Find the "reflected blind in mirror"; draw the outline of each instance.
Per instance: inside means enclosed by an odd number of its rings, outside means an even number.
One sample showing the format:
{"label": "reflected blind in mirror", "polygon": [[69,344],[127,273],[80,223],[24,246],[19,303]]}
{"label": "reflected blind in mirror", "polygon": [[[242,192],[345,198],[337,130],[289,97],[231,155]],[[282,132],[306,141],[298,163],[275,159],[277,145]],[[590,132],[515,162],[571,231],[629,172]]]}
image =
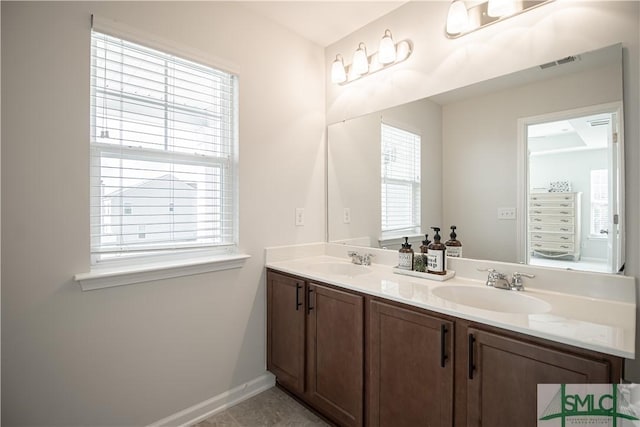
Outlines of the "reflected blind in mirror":
{"label": "reflected blind in mirror", "polygon": [[417,134],[381,122],[381,220],[383,234],[399,234],[403,232],[420,232],[420,196],[421,188],[420,170],[421,158],[420,154],[421,136]]}
{"label": "reflected blind in mirror", "polygon": [[154,253],[204,247],[225,251],[231,250],[237,241],[235,165],[236,117],[236,76],[92,30],[91,72],[91,247],[94,261],[124,254]]}

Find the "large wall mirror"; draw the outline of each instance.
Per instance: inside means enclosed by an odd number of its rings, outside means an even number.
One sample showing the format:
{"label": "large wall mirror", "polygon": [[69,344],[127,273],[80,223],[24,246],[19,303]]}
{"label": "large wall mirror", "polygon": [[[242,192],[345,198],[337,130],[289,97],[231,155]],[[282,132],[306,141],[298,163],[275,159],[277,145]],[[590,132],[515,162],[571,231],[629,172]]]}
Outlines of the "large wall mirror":
{"label": "large wall mirror", "polygon": [[622,115],[622,46],[615,45],[594,51],[586,52],[470,86],[330,125],[328,129],[328,237],[331,242],[396,249],[405,235],[418,247],[426,232],[432,237],[431,226],[442,227],[443,240],[448,239],[449,226],[456,225],[464,257],[571,269],[615,273],[624,266],[624,193]]}

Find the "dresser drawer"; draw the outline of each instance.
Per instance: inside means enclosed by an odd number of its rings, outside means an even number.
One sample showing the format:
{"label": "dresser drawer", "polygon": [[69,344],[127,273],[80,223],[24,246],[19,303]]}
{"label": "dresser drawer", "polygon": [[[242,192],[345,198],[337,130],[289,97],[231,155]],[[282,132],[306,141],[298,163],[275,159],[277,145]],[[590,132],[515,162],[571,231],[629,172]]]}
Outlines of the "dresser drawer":
{"label": "dresser drawer", "polygon": [[530,218],[531,225],[532,227],[539,223],[559,225],[565,224],[566,225],[574,225],[574,217],[569,216],[555,215],[531,215]]}
{"label": "dresser drawer", "polygon": [[532,215],[559,215],[574,216],[574,212],[575,212],[573,208],[530,208],[529,213]]}
{"label": "dresser drawer", "polygon": [[531,209],[538,208],[574,208],[574,201],[567,201],[561,200],[555,201],[543,200],[541,201],[530,201],[529,205]]}
{"label": "dresser drawer", "polygon": [[562,252],[573,252],[575,247],[573,243],[565,243],[543,242],[531,242],[531,248],[535,250],[544,250]]}
{"label": "dresser drawer", "polygon": [[544,242],[567,243],[574,243],[574,236],[571,234],[553,233],[531,232],[531,238],[532,242]]}
{"label": "dresser drawer", "polygon": [[530,195],[529,198],[530,201],[573,201],[575,197],[573,194],[557,193],[536,193]]}
{"label": "dresser drawer", "polygon": [[573,224],[552,224],[540,222],[530,224],[529,231],[532,232],[551,232],[570,233],[574,233],[574,228]]}

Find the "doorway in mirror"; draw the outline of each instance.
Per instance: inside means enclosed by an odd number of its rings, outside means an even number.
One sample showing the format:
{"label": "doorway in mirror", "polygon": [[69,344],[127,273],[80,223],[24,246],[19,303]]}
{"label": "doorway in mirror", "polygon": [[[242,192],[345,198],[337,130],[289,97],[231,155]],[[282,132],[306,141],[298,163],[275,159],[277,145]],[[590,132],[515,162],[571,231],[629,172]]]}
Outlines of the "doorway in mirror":
{"label": "doorway in mirror", "polygon": [[621,180],[622,136],[619,131],[622,105],[613,103],[587,107],[575,110],[553,113],[521,120],[522,137],[526,155],[526,206],[522,218],[524,255],[526,264],[559,268],[610,273],[619,272],[623,267],[621,227]]}

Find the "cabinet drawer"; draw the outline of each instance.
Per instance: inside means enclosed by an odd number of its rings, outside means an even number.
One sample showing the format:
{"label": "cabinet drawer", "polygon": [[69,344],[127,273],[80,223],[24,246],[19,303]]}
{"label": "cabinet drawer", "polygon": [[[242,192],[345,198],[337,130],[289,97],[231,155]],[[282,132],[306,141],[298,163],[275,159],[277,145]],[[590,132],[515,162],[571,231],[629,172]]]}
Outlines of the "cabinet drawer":
{"label": "cabinet drawer", "polygon": [[573,201],[550,201],[546,200],[544,201],[531,201],[529,205],[531,209],[538,208],[574,208],[574,204]]}
{"label": "cabinet drawer", "polygon": [[556,215],[537,215],[535,214],[530,216],[530,220],[532,225],[533,226],[540,223],[548,224],[567,225],[574,225],[574,218],[570,216]]}
{"label": "cabinet drawer", "polygon": [[557,193],[536,193],[529,196],[529,201],[573,201],[575,198],[575,194]]}
{"label": "cabinet drawer", "polygon": [[541,223],[531,224],[529,230],[531,232],[551,232],[570,233],[574,233],[574,228],[573,224],[568,225],[562,224],[547,224],[543,222],[539,222]]}
{"label": "cabinet drawer", "polygon": [[574,243],[538,242],[531,242],[531,249],[554,251],[563,252],[573,252],[575,247]]}
{"label": "cabinet drawer", "polygon": [[573,216],[575,212],[574,208],[531,208],[529,213],[533,215],[543,215],[564,216]]}
{"label": "cabinet drawer", "polygon": [[532,232],[530,235],[532,242],[547,242],[570,243],[574,243],[574,236],[570,234],[554,233],[548,233]]}

